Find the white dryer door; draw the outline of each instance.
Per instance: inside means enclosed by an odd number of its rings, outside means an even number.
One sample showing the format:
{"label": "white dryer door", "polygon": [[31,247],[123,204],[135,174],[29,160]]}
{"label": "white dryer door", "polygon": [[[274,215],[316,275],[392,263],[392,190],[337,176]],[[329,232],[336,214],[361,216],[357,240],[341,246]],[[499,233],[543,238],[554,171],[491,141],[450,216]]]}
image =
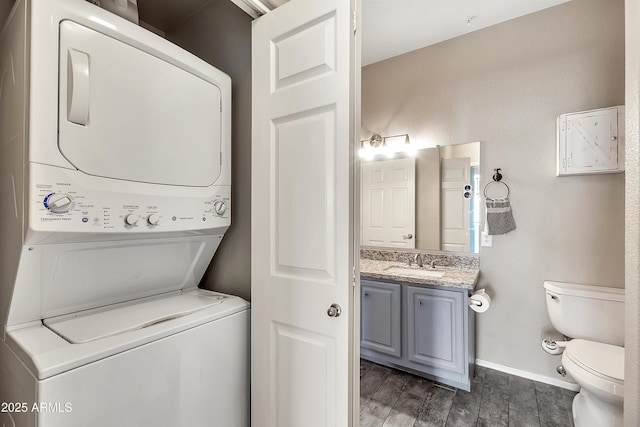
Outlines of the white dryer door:
{"label": "white dryer door", "polygon": [[90,175],[141,182],[187,186],[211,186],[220,175],[221,144],[221,91],[217,86],[176,66],[120,41],[70,21],[60,23],[59,82],[59,148],[63,156],[79,170]]}

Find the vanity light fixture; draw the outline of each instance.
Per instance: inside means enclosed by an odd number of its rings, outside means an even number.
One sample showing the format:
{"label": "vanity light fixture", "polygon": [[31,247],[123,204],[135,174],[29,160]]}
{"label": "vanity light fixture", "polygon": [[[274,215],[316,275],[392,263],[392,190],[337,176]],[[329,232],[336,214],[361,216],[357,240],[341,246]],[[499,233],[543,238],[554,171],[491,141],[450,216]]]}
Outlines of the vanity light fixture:
{"label": "vanity light fixture", "polygon": [[385,157],[390,159],[395,157],[397,153],[403,153],[407,156],[415,156],[417,152],[416,147],[411,144],[408,134],[402,134],[383,137],[378,134],[374,134],[367,140],[361,140],[361,147],[358,155],[363,159],[368,161],[373,160],[377,157]]}

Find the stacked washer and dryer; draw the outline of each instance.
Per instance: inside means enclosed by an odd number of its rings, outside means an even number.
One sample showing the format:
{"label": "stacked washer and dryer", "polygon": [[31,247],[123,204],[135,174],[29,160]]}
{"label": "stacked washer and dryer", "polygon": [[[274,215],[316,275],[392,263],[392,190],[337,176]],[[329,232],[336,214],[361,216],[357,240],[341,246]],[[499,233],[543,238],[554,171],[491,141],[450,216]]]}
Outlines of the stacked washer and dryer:
{"label": "stacked washer and dryer", "polygon": [[242,299],[196,288],[230,224],[230,142],[231,82],[228,76],[163,39],[85,0],[17,0],[0,38],[0,318],[3,324],[0,352],[0,426],[190,426],[249,426],[249,305]]}

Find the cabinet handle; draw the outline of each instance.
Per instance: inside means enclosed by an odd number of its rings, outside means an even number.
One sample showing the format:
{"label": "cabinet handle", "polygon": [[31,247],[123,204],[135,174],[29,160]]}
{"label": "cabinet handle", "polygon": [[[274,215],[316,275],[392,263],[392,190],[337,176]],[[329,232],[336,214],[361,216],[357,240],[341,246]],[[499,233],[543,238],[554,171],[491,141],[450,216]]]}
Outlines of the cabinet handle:
{"label": "cabinet handle", "polygon": [[368,295],[368,293],[365,292],[364,295],[366,298]]}

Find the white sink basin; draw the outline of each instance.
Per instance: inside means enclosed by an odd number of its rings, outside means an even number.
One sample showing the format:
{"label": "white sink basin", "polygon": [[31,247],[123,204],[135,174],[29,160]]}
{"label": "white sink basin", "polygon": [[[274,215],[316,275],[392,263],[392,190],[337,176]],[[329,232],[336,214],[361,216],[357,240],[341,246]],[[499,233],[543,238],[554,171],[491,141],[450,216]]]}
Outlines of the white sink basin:
{"label": "white sink basin", "polygon": [[423,277],[438,278],[444,276],[445,272],[441,271],[430,270],[409,268],[397,267],[393,266],[385,269],[385,273],[386,272],[390,274],[403,275]]}

